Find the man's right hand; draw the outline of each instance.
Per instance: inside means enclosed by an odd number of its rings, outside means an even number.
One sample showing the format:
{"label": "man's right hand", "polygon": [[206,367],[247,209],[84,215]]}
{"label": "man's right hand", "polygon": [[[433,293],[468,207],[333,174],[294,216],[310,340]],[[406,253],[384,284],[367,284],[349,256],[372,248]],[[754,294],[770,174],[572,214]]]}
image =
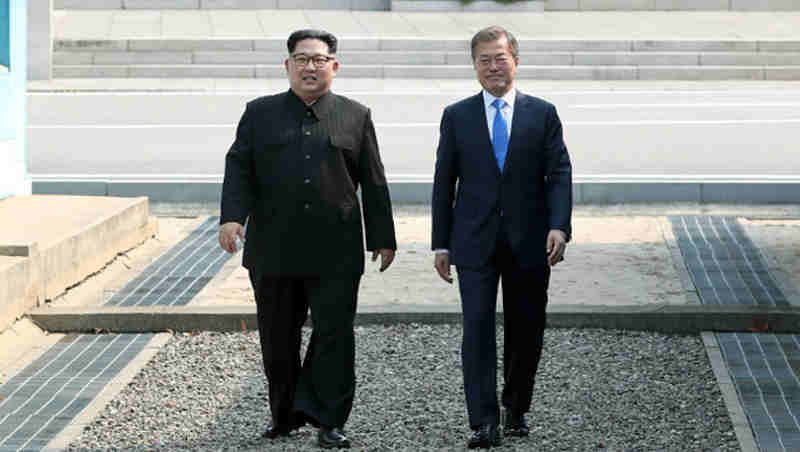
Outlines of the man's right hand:
{"label": "man's right hand", "polygon": [[449,254],[441,252],[435,254],[435,260],[434,265],[440,277],[445,281],[452,284],[453,280],[451,274],[449,259]]}
{"label": "man's right hand", "polygon": [[242,225],[236,222],[228,222],[221,225],[219,235],[219,243],[222,249],[232,254],[237,252],[237,247],[236,240],[237,236],[244,242],[245,238],[244,233],[244,229]]}

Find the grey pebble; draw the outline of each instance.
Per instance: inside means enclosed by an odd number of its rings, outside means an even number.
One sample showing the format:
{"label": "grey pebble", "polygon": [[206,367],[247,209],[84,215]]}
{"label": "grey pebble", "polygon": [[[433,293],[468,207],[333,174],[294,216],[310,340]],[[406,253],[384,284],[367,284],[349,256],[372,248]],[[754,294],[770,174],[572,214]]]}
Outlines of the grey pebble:
{"label": "grey pebble", "polygon": [[[666,451],[709,450],[724,452],[739,450],[723,399],[699,337],[636,332],[566,329],[548,329],[531,411],[527,417],[532,433],[527,439],[508,438],[497,450],[518,451]],[[225,333],[206,332],[189,335],[177,333],[69,447],[69,451],[314,451],[315,430],[306,426],[290,438],[271,441],[259,437],[270,419],[257,333]],[[385,451],[464,450],[469,435],[460,362],[461,325],[397,325],[357,327],[356,331],[357,355],[357,385],[355,405],[345,430],[352,439],[354,450]],[[502,347],[503,329],[498,326],[498,345]],[[310,332],[304,331],[304,345]]]}

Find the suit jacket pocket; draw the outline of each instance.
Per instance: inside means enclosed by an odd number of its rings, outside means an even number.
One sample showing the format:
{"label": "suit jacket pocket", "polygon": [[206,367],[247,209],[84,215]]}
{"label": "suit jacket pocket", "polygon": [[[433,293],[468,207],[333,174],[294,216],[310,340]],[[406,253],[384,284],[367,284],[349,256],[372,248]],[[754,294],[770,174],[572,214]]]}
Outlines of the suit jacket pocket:
{"label": "suit jacket pocket", "polygon": [[343,157],[347,160],[348,164],[352,164],[358,162],[358,153],[356,140],[353,136],[347,135],[332,135],[330,138],[330,143],[333,149],[334,150],[342,153]]}

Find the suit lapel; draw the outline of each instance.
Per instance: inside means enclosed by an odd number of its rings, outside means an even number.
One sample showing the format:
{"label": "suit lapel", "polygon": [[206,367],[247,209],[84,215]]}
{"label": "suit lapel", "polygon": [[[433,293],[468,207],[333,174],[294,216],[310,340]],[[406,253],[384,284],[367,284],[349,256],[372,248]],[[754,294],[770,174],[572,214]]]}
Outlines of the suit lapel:
{"label": "suit lapel", "polygon": [[472,126],[474,131],[478,131],[478,142],[479,146],[478,153],[489,158],[489,163],[495,170],[495,174],[500,177],[500,170],[497,165],[497,160],[494,154],[494,149],[489,132],[486,112],[486,108],[482,91],[473,97],[474,101],[474,106],[472,107],[475,112],[474,118],[476,118],[476,123]]}
{"label": "suit lapel", "polygon": [[522,124],[528,116],[527,107],[528,106],[527,97],[519,91],[517,91],[515,101],[511,130],[506,157],[504,164],[503,174],[505,174],[512,156],[514,150],[517,146],[517,142],[519,142],[522,128]]}

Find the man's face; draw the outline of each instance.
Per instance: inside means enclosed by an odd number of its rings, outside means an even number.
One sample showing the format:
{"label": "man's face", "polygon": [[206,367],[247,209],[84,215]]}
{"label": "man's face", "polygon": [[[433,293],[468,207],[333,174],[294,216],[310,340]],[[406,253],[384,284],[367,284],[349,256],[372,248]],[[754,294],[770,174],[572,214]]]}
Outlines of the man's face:
{"label": "man's face", "polygon": [[[319,39],[304,39],[297,43],[293,53],[284,61],[291,88],[297,95],[305,100],[312,100],[321,96],[329,90],[339,66],[338,62],[329,53],[328,45]],[[325,59],[329,60],[320,65]]]}
{"label": "man's face", "polygon": [[512,56],[506,37],[503,36],[496,40],[488,42],[479,42],[476,47],[475,52],[475,59],[473,63],[478,79],[483,88],[496,97],[501,97],[513,88],[513,84],[520,58]]}

